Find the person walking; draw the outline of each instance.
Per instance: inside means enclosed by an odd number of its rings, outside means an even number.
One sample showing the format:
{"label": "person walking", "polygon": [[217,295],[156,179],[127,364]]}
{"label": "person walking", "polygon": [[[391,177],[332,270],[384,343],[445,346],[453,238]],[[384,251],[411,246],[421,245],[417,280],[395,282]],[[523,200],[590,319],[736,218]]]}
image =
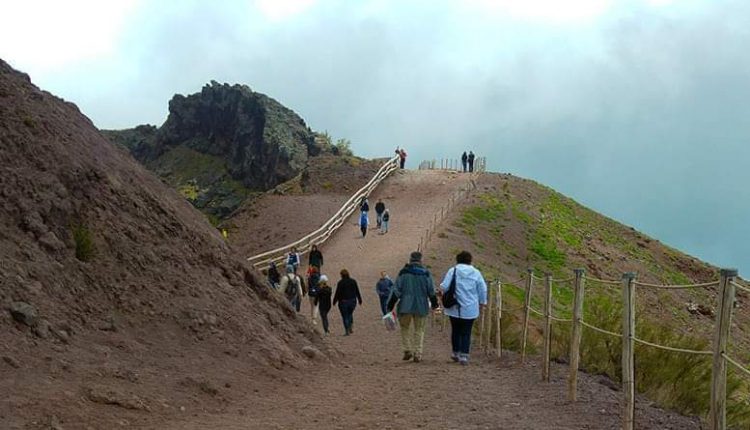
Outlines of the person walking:
{"label": "person walking", "polygon": [[292,247],[292,248],[287,256],[286,263],[286,265],[292,265],[294,270],[295,275],[296,273],[301,261],[300,256],[296,247]]}
{"label": "person walking", "polygon": [[320,272],[318,266],[310,265],[308,271],[307,294],[309,299],[310,309],[310,317],[313,324],[317,323],[316,319],[318,310],[317,305],[317,295],[319,291]]}
{"label": "person walking", "polygon": [[359,224],[362,236],[363,239],[366,235],[369,224],[369,220],[367,214],[367,212],[363,211],[362,211],[360,215]]}
{"label": "person walking", "polygon": [[385,210],[385,205],[382,201],[382,199],[378,199],[378,200],[375,206],[376,218],[376,225],[379,230],[381,227],[383,213]]}
{"label": "person walking", "polygon": [[384,316],[387,312],[387,306],[392,290],[394,284],[385,271],[381,271],[380,278],[376,284],[376,292],[378,296],[380,301],[381,311]]}
{"label": "person walking", "polygon": [[474,168],[474,164],[475,156],[473,152],[474,151],[470,151],[468,155],[469,172],[473,172]]}
{"label": "person walking", "polygon": [[382,217],[381,224],[381,228],[380,233],[383,234],[387,233],[390,219],[390,216],[389,209],[385,209],[385,210]]}
{"label": "person walking", "polygon": [[462,170],[463,172],[467,172],[467,167],[468,157],[466,151],[464,151],[461,157],[462,166]]}
{"label": "person walking", "polygon": [[360,208],[361,212],[366,213],[370,212],[369,211],[369,202],[367,197],[363,197],[362,202],[361,200]]}
{"label": "person walking", "polygon": [[479,270],[472,266],[472,255],[465,250],[456,255],[456,265],[447,271],[443,280],[440,285],[441,294],[443,294],[454,284],[457,304],[445,309],[444,313],[450,317],[451,327],[452,360],[464,365],[468,365],[472,328],[475,319],[479,317],[480,311],[487,303],[487,286],[483,277]]}
{"label": "person walking", "polygon": [[311,247],[309,255],[308,265],[311,266],[317,267],[319,271],[322,267],[323,263],[323,256],[317,245],[313,244]]}
{"label": "person walking", "polygon": [[339,310],[341,314],[346,336],[353,334],[353,314],[357,304],[362,305],[362,300],[357,282],[352,278],[346,269],[342,269],[340,273],[341,278],[337,284],[336,290],[333,299],[333,305],[338,304]]}
{"label": "person walking", "polygon": [[394,306],[398,303],[397,311],[400,328],[403,353],[403,360],[421,361],[427,317],[429,312],[428,305],[433,309],[439,307],[432,277],[429,271],[422,265],[422,252],[415,251],[410,254],[409,261],[399,273],[388,304],[388,311],[393,310]]}
{"label": "person walking", "polygon": [[301,301],[304,294],[302,286],[302,282],[298,275],[294,274],[294,269],[292,265],[286,265],[286,275],[282,277],[280,285],[281,290],[294,309],[298,312],[300,311]]}
{"label": "person walking", "polygon": [[323,329],[325,334],[329,334],[329,327],[328,314],[331,308],[332,290],[328,283],[328,277],[325,275],[321,275],[318,284],[318,292],[316,296],[316,304],[318,308]]}
{"label": "person walking", "polygon": [[399,152],[400,168],[403,169],[404,169],[407,156],[407,154],[406,152],[402,147]]}
{"label": "person walking", "polygon": [[281,276],[279,272],[275,262],[271,261],[269,267],[267,277],[268,277],[268,281],[272,287],[278,291],[281,278]]}

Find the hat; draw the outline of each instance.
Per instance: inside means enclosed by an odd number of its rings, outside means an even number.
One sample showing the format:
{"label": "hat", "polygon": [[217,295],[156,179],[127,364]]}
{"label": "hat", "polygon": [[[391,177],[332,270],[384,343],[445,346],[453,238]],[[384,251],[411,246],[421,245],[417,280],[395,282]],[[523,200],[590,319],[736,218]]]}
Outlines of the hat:
{"label": "hat", "polygon": [[417,251],[415,251],[410,254],[410,258],[409,262],[412,263],[421,263],[422,259],[422,253]]}
{"label": "hat", "polygon": [[321,275],[319,279],[319,282],[326,282],[327,284],[328,280],[328,277],[325,275]]}

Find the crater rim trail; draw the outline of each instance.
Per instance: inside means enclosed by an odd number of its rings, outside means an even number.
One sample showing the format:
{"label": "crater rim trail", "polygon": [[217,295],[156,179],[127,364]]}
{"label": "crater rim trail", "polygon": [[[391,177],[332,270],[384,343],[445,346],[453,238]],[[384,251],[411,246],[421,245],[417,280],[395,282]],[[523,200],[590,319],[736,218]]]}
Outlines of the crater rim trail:
{"label": "crater rim trail", "polygon": [[[325,260],[322,272],[327,275],[334,290],[342,268],[346,268],[358,283],[364,300],[354,313],[354,333],[346,338],[338,308],[332,307],[329,316],[331,334],[325,338],[344,354],[333,364],[321,362],[302,369],[285,369],[268,380],[262,375],[227,375],[238,386],[246,385],[249,391],[245,397],[234,399],[230,407],[211,415],[187,414],[160,427],[178,429],[304,429],[308,428],[353,429],[469,428],[486,429],[605,429],[621,427],[621,394],[607,387],[600,377],[583,374],[579,376],[579,400],[575,403],[566,401],[567,366],[552,363],[550,383],[540,382],[537,359],[533,356],[521,367],[515,354],[504,351],[502,359],[490,358],[473,351],[470,366],[462,367],[450,360],[450,328],[447,323],[444,330],[428,321],[422,363],[403,362],[399,333],[385,331],[374,286],[382,269],[394,280],[432,218],[460,188],[469,186],[469,175],[435,170],[399,170],[386,179],[369,197],[371,209],[380,197],[391,213],[390,232],[381,236],[375,228],[375,212],[370,210],[371,228],[363,239],[357,224],[359,213],[355,211],[338,231],[321,247]],[[639,399],[636,412],[636,425],[638,429],[701,428],[698,420],[655,408],[649,400]],[[444,274],[443,269],[430,268],[437,288]],[[299,316],[309,319],[309,303],[305,297]],[[429,265],[430,243],[424,250],[424,262]]]}

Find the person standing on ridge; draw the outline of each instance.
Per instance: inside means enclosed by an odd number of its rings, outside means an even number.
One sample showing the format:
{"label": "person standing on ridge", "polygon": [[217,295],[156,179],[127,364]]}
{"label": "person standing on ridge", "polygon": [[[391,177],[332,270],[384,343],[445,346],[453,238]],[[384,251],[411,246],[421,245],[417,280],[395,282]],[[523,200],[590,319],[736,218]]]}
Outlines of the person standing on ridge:
{"label": "person standing on ridge", "polygon": [[313,244],[310,249],[309,258],[308,262],[309,266],[313,266],[321,269],[323,262],[323,256],[317,245]]}
{"label": "person standing on ridge", "polygon": [[302,286],[302,282],[298,275],[294,274],[294,269],[292,265],[287,265],[286,270],[287,271],[286,275],[282,277],[280,285],[281,291],[290,303],[294,309],[298,312],[300,311],[301,301],[304,294]]}
{"label": "person standing on ridge", "polygon": [[295,275],[296,273],[301,261],[300,256],[296,247],[293,247],[287,256],[286,263],[286,265],[291,265],[294,270]]}
{"label": "person standing on ridge", "polygon": [[463,172],[467,172],[467,167],[468,157],[466,151],[464,151],[461,157],[462,166]]}
{"label": "person standing on ridge", "polygon": [[400,168],[404,170],[407,154],[405,150],[406,149],[401,148],[399,152],[400,164]]}
{"label": "person standing on ridge", "polygon": [[375,206],[376,218],[376,225],[379,230],[381,227],[383,213],[385,210],[385,205],[382,201],[382,199],[378,199],[378,200]]}
{"label": "person standing on ridge", "polygon": [[398,304],[397,311],[400,328],[403,353],[403,360],[421,361],[427,317],[430,306],[433,310],[438,308],[438,302],[431,273],[422,265],[422,252],[415,251],[410,254],[409,261],[399,273],[388,304],[388,311],[393,310],[394,306]]}
{"label": "person standing on ridge", "polygon": [[362,300],[357,282],[352,278],[346,269],[342,269],[340,273],[341,278],[337,285],[332,304],[334,305],[338,304],[345,330],[345,337],[353,333],[353,314],[357,304],[362,305]]}
{"label": "person standing on ridge", "polygon": [[387,233],[390,219],[390,216],[389,209],[385,209],[385,210],[382,217],[381,224],[381,228],[380,233],[383,234]]}
{"label": "person standing on ridge", "polygon": [[387,306],[392,290],[394,284],[385,271],[381,271],[380,278],[376,285],[376,292],[378,295],[380,301],[381,311],[384,316],[387,312]]}
{"label": "person standing on ridge", "polygon": [[365,238],[369,224],[369,220],[367,214],[367,212],[363,211],[362,211],[360,215],[359,224],[362,235],[362,238]]}
{"label": "person standing on ridge", "polygon": [[469,172],[473,172],[474,168],[474,164],[475,156],[473,152],[474,151],[470,151],[468,155]]}
{"label": "person standing on ridge", "polygon": [[480,311],[487,303],[487,286],[481,273],[472,264],[472,255],[466,251],[462,251],[456,257],[456,266],[448,270],[440,286],[442,295],[450,288],[451,284],[455,285],[455,296],[458,303],[444,310],[445,315],[450,316],[451,328],[452,360],[464,365],[468,364],[470,349],[472,327],[475,319],[479,317]]}
{"label": "person standing on ridge", "polygon": [[318,292],[316,298],[316,304],[318,308],[323,329],[325,334],[329,334],[329,327],[328,314],[331,308],[332,289],[328,284],[328,277],[325,275],[321,275],[318,284]]}

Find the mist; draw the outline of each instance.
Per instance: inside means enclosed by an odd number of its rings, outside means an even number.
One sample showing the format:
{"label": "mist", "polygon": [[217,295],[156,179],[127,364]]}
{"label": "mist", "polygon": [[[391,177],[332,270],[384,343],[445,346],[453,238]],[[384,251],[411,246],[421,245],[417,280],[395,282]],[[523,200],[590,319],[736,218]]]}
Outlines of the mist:
{"label": "mist", "polygon": [[[739,267],[741,275],[750,276],[750,169],[750,78],[750,7],[739,1],[572,1],[563,9],[555,2],[531,1],[524,7],[509,1],[284,1],[274,2],[135,2],[112,19],[110,44],[90,54],[44,63],[44,45],[23,46],[25,26],[18,24],[12,39],[0,29],[0,56],[29,74],[36,84],[75,103],[101,128],[126,128],[144,123],[161,124],[167,116],[167,101],[176,93],[191,94],[210,81],[241,83],[275,98],[301,115],[313,129],[352,140],[355,154],[371,157],[390,155],[397,145],[409,151],[408,165],[415,168],[422,159],[453,157],[468,149],[488,158],[488,170],[511,173],[536,180],[672,246],[721,267]],[[97,36],[101,30],[81,22],[81,40]],[[4,22],[24,20],[9,13]]]}

